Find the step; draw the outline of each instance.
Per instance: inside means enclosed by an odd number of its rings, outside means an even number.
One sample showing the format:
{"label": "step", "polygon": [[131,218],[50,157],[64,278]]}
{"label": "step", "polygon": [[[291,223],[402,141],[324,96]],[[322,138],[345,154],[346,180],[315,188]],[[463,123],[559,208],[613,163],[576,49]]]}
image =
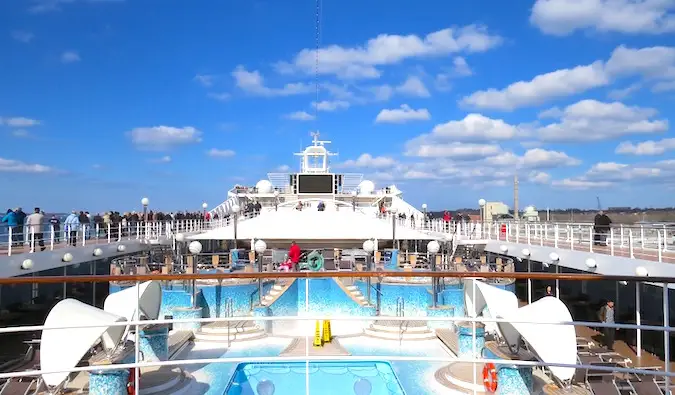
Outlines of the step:
{"label": "step", "polygon": [[193,377],[189,373],[178,368],[175,368],[170,371],[158,371],[146,373],[140,377],[140,389],[137,394],[141,395],[168,394],[177,395],[188,394],[192,392],[190,388],[195,381]]}
{"label": "step", "polygon": [[267,295],[271,296],[275,296],[281,293],[281,290],[272,289]]}
{"label": "step", "polygon": [[[229,341],[241,341],[258,339],[266,336],[266,332],[256,327],[245,331],[230,332],[229,337]],[[228,334],[220,332],[216,333],[202,332],[197,332],[195,335],[195,341],[203,341],[228,342]]]}
{"label": "step", "polygon": [[265,295],[263,298],[263,300],[269,300],[267,301],[274,299],[274,296],[267,294],[269,295]]}
{"label": "step", "polygon": [[240,321],[217,322],[205,325],[201,327],[201,333],[210,333],[214,334],[223,333],[228,334],[228,324],[230,333],[239,332],[245,332],[253,329],[257,329],[254,321],[244,320]]}
{"label": "step", "polygon": [[406,322],[402,322],[403,325],[392,326],[388,325],[383,325],[376,323],[371,324],[371,328],[379,331],[386,332],[398,333],[401,331],[405,333],[421,333],[432,332],[427,326],[406,326]]}
{"label": "step", "polygon": [[282,285],[276,284],[271,288],[274,290],[280,291],[284,289],[285,287],[285,285]]}
{"label": "step", "polygon": [[349,285],[344,287],[346,288],[346,289],[350,291],[358,290],[358,287],[354,285]]}
{"label": "step", "polygon": [[432,332],[404,332],[402,333],[386,331],[381,331],[374,328],[366,328],[364,331],[365,335],[377,338],[391,340],[426,340],[437,339],[436,335]]}

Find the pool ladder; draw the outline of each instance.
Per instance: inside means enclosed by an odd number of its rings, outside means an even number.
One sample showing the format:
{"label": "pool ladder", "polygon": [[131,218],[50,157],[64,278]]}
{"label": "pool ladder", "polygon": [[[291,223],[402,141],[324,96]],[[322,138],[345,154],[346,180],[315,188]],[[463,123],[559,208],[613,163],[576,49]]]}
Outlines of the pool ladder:
{"label": "pool ladder", "polygon": [[[226,318],[230,318],[233,317],[233,300],[230,296],[230,298],[227,298],[225,305],[225,309],[224,313]],[[233,321],[226,321],[227,327],[227,337],[228,347],[230,347],[231,343],[230,330],[231,326],[233,323]]]}
{"label": "pool ladder", "polygon": [[[405,313],[405,299],[402,297],[398,297],[396,301],[396,317],[404,317]],[[399,344],[400,346],[402,342],[403,332],[404,321],[399,321]]]}

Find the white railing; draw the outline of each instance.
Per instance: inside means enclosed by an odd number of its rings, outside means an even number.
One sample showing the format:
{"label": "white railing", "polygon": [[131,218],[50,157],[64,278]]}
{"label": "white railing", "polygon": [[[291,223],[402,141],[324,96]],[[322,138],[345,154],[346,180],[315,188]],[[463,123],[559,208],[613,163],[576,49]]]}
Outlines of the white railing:
{"label": "white railing", "polygon": [[[638,381],[654,378],[656,387],[661,387],[662,392],[667,394],[675,375],[669,368],[669,345],[671,334],[675,329],[667,324],[669,310],[667,292],[668,287],[663,287],[665,296],[663,306],[665,314],[663,325],[607,324],[595,322],[571,321],[544,322],[528,320],[509,320],[498,318],[472,317],[390,316],[381,318],[391,321],[405,322],[418,321],[453,323],[466,322],[471,324],[473,332],[472,355],[479,355],[476,339],[476,324],[481,323],[502,323],[542,325],[586,326],[644,331],[655,331],[662,332],[664,337],[665,361],[663,367],[652,368],[623,366],[599,363],[563,362],[558,356],[552,357],[546,362],[540,361],[510,360],[456,356],[457,352],[437,340],[439,349],[443,350],[442,356],[427,356],[407,355],[403,349],[392,351],[392,355],[375,353],[371,355],[343,356],[310,355],[311,343],[314,336],[311,330],[295,334],[295,338],[305,338],[305,351],[303,356],[280,357],[275,355],[253,357],[249,356],[208,358],[188,358],[177,360],[143,361],[139,347],[139,332],[144,326],[162,324],[213,323],[239,322],[243,320],[285,322],[316,322],[320,321],[347,322],[361,321],[372,322],[378,316],[351,316],[311,314],[312,308],[310,304],[310,281],[305,281],[305,295],[303,316],[277,316],[267,317],[259,316],[182,319],[164,319],[114,322],[103,325],[79,324],[56,326],[21,326],[0,328],[0,335],[12,333],[64,329],[122,326],[135,332],[134,351],[134,362],[67,368],[56,370],[32,370],[16,372],[0,372],[0,379],[9,379],[31,377],[39,377],[45,374],[66,372],[70,373],[118,370],[135,368],[135,388],[139,389],[139,368],[163,366],[179,366],[189,370],[196,365],[254,362],[266,363],[299,361],[307,363],[305,371],[305,384],[309,383],[312,374],[308,364],[312,361],[338,361],[347,363],[351,361],[430,362],[449,364],[461,362],[476,364],[488,364],[539,368],[565,367],[605,373],[604,381],[608,381],[619,388],[630,389]],[[478,388],[483,381],[474,368],[471,383]],[[304,391],[298,388],[298,393],[310,394],[310,388],[307,384]],[[473,300],[476,300],[476,283],[472,281]],[[429,377],[420,377],[413,381],[429,380]],[[626,377],[620,378],[612,373],[622,373]],[[421,374],[418,372],[402,372],[399,374]],[[140,311],[140,302],[138,297],[136,311]],[[318,395],[324,392],[311,392]],[[583,381],[580,385],[590,384]]]}

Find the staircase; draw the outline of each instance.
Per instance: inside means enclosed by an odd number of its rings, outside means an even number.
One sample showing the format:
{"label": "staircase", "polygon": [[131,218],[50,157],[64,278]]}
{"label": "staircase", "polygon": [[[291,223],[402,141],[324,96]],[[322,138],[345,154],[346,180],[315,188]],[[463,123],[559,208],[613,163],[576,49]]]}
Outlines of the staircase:
{"label": "staircase", "polygon": [[186,395],[194,392],[196,381],[189,373],[177,367],[169,369],[160,369],[160,367],[152,367],[142,371],[139,380],[139,395],[169,394],[174,395]]}
{"label": "staircase", "polygon": [[223,343],[238,342],[256,340],[266,337],[266,332],[255,324],[253,320],[243,319],[239,321],[215,322],[204,325],[195,335],[195,340],[202,342],[210,342]]}
{"label": "staircase", "polygon": [[359,288],[355,285],[346,285],[342,280],[338,278],[334,278],[334,280],[339,287],[351,298],[354,302],[363,307],[370,307],[372,306],[368,301]]}
{"label": "staircase", "polygon": [[436,335],[427,325],[426,321],[405,321],[387,320],[385,316],[384,318],[376,321],[364,330],[365,335],[375,338],[382,339],[403,341],[404,340],[429,340],[436,339]]}
{"label": "staircase", "polygon": [[263,297],[262,300],[262,306],[269,306],[272,304],[294,283],[295,279],[282,279],[277,281]]}

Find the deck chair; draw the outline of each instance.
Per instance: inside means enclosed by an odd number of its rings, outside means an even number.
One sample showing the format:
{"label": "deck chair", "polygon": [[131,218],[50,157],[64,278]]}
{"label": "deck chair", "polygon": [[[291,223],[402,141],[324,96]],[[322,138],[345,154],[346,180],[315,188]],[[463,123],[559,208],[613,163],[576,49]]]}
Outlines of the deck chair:
{"label": "deck chair", "polygon": [[342,270],[353,271],[354,269],[355,261],[354,257],[348,256],[343,256],[341,255],[338,262],[337,268],[338,270]]}
{"label": "deck chair", "polygon": [[640,381],[632,380],[628,382],[636,394],[643,395],[663,395],[664,393],[662,390],[653,379],[649,380]]}
{"label": "deck chair", "polygon": [[246,255],[243,249],[232,249],[231,252],[231,269],[233,270],[237,269],[241,269],[248,263],[248,259],[246,259]]}
{"label": "deck chair", "polygon": [[33,379],[28,379],[24,381],[20,381],[20,379],[12,378],[3,384],[0,388],[0,395],[23,395],[32,394],[35,390],[37,380]]}
{"label": "deck chair", "polygon": [[324,269],[327,270],[337,270],[335,256],[335,250],[333,249],[326,249],[328,250],[323,250],[322,254],[324,259]]}
{"label": "deck chair", "polygon": [[621,395],[621,393],[616,385],[613,381],[589,381],[588,386],[590,390],[593,395]]}

